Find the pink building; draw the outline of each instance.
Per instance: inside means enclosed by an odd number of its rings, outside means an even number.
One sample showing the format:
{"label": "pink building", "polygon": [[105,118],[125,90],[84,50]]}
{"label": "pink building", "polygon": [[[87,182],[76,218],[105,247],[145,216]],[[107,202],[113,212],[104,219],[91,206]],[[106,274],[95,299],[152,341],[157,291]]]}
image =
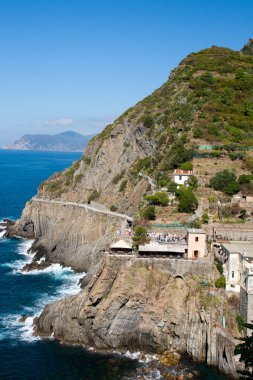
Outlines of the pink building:
{"label": "pink building", "polygon": [[206,256],[206,233],[204,230],[200,229],[188,229],[187,232],[187,246],[188,244],[187,251],[187,257],[190,259],[194,259],[201,258]]}

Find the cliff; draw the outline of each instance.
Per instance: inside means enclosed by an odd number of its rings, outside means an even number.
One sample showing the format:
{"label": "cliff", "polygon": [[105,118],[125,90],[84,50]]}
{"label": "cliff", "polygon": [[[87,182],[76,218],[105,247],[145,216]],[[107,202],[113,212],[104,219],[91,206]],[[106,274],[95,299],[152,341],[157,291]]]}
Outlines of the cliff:
{"label": "cliff", "polygon": [[85,271],[94,270],[93,267],[97,265],[103,254],[103,250],[109,246],[113,237],[120,228],[125,225],[126,221],[122,218],[115,215],[97,212],[84,208],[66,205],[29,201],[23,212],[22,217],[7,233],[8,237],[18,235],[27,238],[35,239],[32,250],[37,253],[33,261],[35,261],[44,257],[47,262],[55,263],[59,263],[65,266],[70,266],[78,271]]}
{"label": "cliff", "polygon": [[[86,288],[78,294],[47,306],[36,323],[37,333],[54,336],[64,341],[85,344],[104,349],[126,349],[159,352],[171,348],[187,353],[196,359],[215,365],[226,372],[235,373],[235,364],[233,358],[233,341],[223,329],[216,327],[223,313],[222,307],[226,302],[222,294],[202,289],[201,279],[213,274],[208,262],[203,267],[184,268],[183,262],[176,267],[150,261],[135,259],[124,261],[106,257],[103,252],[113,240],[116,231],[126,223],[126,219],[106,212],[99,213],[91,209],[67,205],[67,202],[86,204],[96,201],[102,207],[132,216],[136,215],[143,201],[143,196],[160,181],[169,177],[175,169],[183,163],[191,161],[201,144],[233,145],[233,150],[241,152],[244,146],[253,146],[253,114],[252,101],[253,91],[252,56],[225,48],[213,47],[187,56],[171,74],[167,82],[152,94],[128,110],[91,141],[85,149],[82,158],[62,173],[57,173],[40,185],[37,198],[61,203],[40,203],[33,200],[27,204],[19,221],[9,229],[8,234],[36,238],[33,249],[38,252],[36,258],[44,256],[48,262],[57,262],[90,272],[85,281]],[[246,149],[239,163],[245,166],[250,165],[251,152]],[[237,335],[236,327],[231,325],[231,332]]]}
{"label": "cliff", "polygon": [[49,336],[53,333],[54,337],[65,342],[78,343],[106,350],[110,349],[152,352],[163,352],[171,348],[180,352],[186,353],[196,360],[203,361],[210,365],[216,365],[226,373],[235,374],[235,364],[233,354],[234,341],[220,328],[216,328],[215,323],[222,317],[222,304],[224,300],[221,292],[217,291],[211,296],[201,285],[200,279],[206,278],[206,273],[212,274],[212,269],[209,263],[201,264],[196,262],[183,268],[177,260],[166,261],[155,259],[143,259],[111,257],[107,256],[86,289],[75,295],[47,306],[36,322],[36,333]]}

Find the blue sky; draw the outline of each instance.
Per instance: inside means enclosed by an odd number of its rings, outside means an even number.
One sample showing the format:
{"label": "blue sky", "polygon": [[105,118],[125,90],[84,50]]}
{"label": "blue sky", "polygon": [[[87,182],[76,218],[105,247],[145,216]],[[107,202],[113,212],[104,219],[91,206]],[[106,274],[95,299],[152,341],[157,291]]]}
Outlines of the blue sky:
{"label": "blue sky", "polygon": [[253,36],[253,0],[247,0],[104,0],[0,0],[0,105],[0,146],[11,142],[27,133],[56,133],[72,129],[84,134],[97,132],[128,108],[149,94],[167,80],[170,71],[188,54],[213,45],[224,46],[238,50]]}

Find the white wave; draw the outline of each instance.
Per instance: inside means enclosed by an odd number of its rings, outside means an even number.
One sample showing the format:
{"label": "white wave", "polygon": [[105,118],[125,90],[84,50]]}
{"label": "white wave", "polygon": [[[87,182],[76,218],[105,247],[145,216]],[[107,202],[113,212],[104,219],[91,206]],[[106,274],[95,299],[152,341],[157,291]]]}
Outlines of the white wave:
{"label": "white wave", "polygon": [[1,232],[0,230],[0,239],[3,238],[4,235],[6,230],[4,228]]}
{"label": "white wave", "polygon": [[27,257],[33,258],[35,254],[35,253],[32,254],[28,253],[28,251],[31,247],[33,243],[34,240],[32,240],[22,239],[18,246],[18,248],[17,253],[24,256],[29,256]]}
{"label": "white wave", "polygon": [[41,338],[38,336],[34,336],[33,333],[33,322],[34,318],[32,315],[31,317],[27,317],[24,322],[16,322],[20,324],[19,330],[20,332],[20,339],[28,342],[32,342],[36,340],[40,340]]}
{"label": "white wave", "polygon": [[145,354],[139,351],[138,352],[134,352],[126,351],[123,355],[129,358],[138,360],[139,362],[146,363],[153,361],[154,361],[158,360],[158,356],[156,354],[150,355],[152,354]]}
{"label": "white wave", "polygon": [[21,272],[22,267],[31,261],[32,256],[27,252],[30,248],[34,240],[22,240],[18,245],[17,253],[20,255],[20,259],[14,261],[9,263],[1,264],[4,266],[11,268],[13,274],[31,275],[32,276],[43,275],[52,276],[57,280],[61,280],[61,284],[57,288],[57,284],[53,294],[44,293],[31,305],[24,307],[22,314],[29,316],[22,322],[20,322],[21,315],[13,314],[14,315],[9,314],[2,317],[0,323],[0,340],[7,338],[13,338],[13,342],[18,339],[23,341],[30,342],[41,338],[33,336],[33,319],[38,316],[39,316],[43,309],[46,305],[69,295],[74,295],[80,291],[80,287],[79,282],[81,278],[85,276],[85,273],[75,273],[70,267],[63,267],[59,264],[53,264],[43,270],[35,270],[28,272]]}

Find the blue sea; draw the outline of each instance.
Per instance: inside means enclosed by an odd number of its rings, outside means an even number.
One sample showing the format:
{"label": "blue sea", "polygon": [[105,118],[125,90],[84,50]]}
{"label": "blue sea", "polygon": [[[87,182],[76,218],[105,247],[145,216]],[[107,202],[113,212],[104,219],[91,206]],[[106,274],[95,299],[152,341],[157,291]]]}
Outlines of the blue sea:
{"label": "blue sea", "polygon": [[[61,380],[65,379],[74,380],[118,380],[137,379],[137,373],[142,365],[138,360],[130,358],[124,355],[96,353],[82,347],[64,345],[52,339],[43,339],[32,335],[32,321],[34,316],[38,316],[46,304],[69,294],[76,294],[80,289],[78,283],[83,274],[76,274],[69,268],[62,268],[58,263],[43,271],[35,271],[24,274],[19,270],[32,259],[26,254],[33,241],[15,238],[9,239],[3,238],[3,232],[0,232],[0,380]],[[14,219],[19,218],[26,201],[36,194],[39,183],[55,172],[63,170],[80,157],[78,153],[39,152],[25,151],[10,151],[0,150],[0,174],[1,178],[0,197],[0,221],[5,218]],[[217,380],[226,378],[203,365],[197,366],[192,364],[194,370],[198,370],[199,374],[194,376],[194,379],[203,379]],[[154,371],[153,379],[159,378],[159,371]],[[24,323],[19,320],[24,315],[28,316]]]}

